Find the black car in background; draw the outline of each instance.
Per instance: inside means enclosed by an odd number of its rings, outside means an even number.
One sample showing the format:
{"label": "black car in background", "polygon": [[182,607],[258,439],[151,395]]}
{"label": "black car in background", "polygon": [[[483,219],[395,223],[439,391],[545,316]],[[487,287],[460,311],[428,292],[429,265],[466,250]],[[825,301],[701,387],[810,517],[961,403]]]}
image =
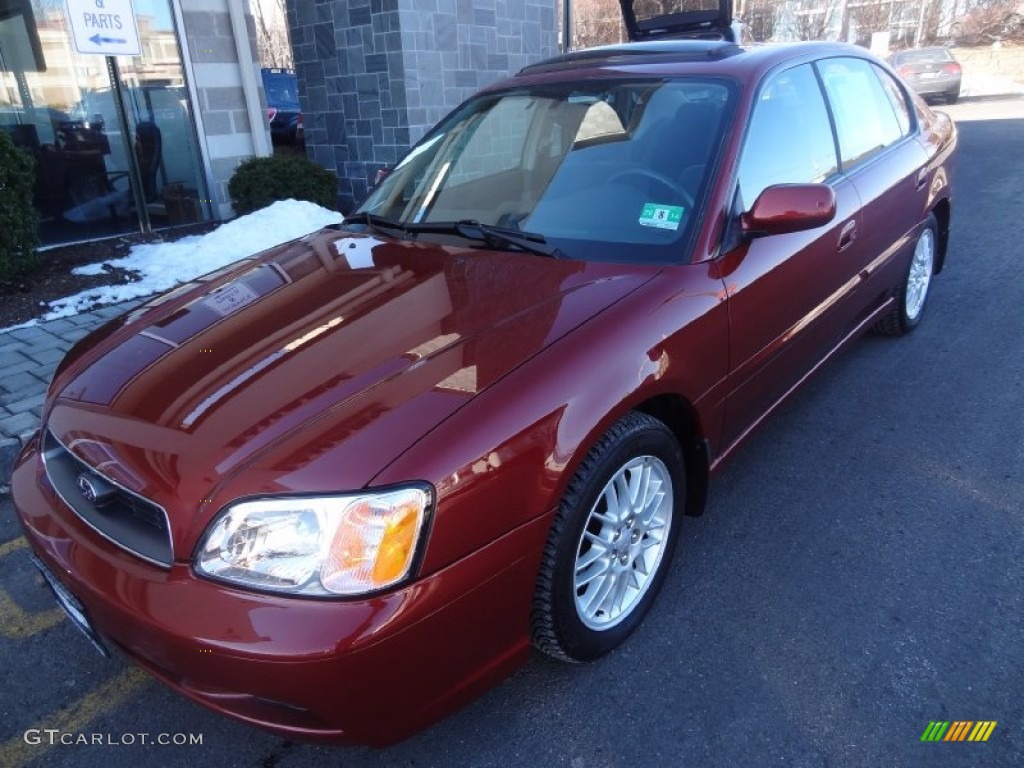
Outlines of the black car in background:
{"label": "black car in background", "polygon": [[268,108],[268,119],[270,124],[271,138],[275,149],[281,147],[293,147],[304,150],[303,118],[298,98],[297,78],[291,70],[276,68],[262,68],[261,72]]}
{"label": "black car in background", "polygon": [[918,94],[928,97],[941,96],[950,104],[955,103],[960,96],[962,72],[961,66],[950,51],[943,47],[932,47],[903,50],[895,53],[890,57],[890,64]]}

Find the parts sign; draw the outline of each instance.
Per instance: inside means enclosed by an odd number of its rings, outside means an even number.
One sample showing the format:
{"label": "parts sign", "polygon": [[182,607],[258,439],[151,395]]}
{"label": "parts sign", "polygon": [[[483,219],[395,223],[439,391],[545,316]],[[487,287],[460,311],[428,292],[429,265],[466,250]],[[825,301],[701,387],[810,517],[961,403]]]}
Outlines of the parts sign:
{"label": "parts sign", "polygon": [[110,56],[133,56],[142,55],[139,35],[131,0],[66,0],[68,20],[71,28],[76,51],[81,54],[94,54]]}

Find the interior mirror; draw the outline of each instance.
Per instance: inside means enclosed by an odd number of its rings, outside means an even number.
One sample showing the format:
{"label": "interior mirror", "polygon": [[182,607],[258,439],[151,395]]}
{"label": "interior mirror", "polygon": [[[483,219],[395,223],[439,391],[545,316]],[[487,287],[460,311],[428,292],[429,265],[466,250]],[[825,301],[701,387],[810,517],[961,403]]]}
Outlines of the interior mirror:
{"label": "interior mirror", "polygon": [[741,231],[748,237],[758,237],[803,231],[825,225],[835,217],[836,209],[835,193],[830,186],[823,184],[781,184],[766,188],[756,200],[751,208],[740,216]]}

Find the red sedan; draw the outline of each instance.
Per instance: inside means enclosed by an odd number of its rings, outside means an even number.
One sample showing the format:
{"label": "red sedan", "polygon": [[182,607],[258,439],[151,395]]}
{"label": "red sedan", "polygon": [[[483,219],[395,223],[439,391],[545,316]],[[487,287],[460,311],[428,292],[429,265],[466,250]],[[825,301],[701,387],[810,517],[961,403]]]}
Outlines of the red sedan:
{"label": "red sedan", "polygon": [[[346,223],[266,252],[139,307],[78,344],[55,373],[39,434],[21,456],[12,481],[13,498],[37,562],[76,624],[102,649],[117,649],[186,696],[223,713],[292,737],[389,743],[429,724],[508,674],[536,648],[559,658],[587,662],[616,647],[638,628],[664,580],[685,516],[701,514],[710,473],[817,368],[868,328],[899,336],[917,327],[949,243],[956,133],[950,118],[930,110],[884,64],[858,48],[820,43],[743,49],[726,40],[655,41],[573,53],[530,67],[464,103],[409,152]],[[652,26],[633,18],[635,36]]]}

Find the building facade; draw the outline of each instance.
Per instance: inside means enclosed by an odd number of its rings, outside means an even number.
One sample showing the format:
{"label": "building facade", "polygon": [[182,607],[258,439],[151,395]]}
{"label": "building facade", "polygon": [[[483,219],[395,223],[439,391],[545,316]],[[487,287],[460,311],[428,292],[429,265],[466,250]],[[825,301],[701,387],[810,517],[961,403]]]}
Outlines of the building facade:
{"label": "building facade", "polygon": [[[270,145],[254,44],[254,31],[245,0],[130,0],[133,17],[109,22],[109,40],[123,43],[116,25],[134,24],[138,31],[138,55],[109,56],[81,51],[73,36],[72,15],[114,5],[93,0],[0,0],[0,128],[35,159],[37,177],[34,195],[43,246],[228,217],[232,214],[226,185],[239,161],[254,155],[269,154]],[[100,49],[108,36],[94,37]]]}
{"label": "building facade", "polygon": [[[37,174],[34,196],[44,246],[231,217],[227,184],[240,161],[272,152],[249,0],[0,0],[0,128],[35,159]],[[287,0],[287,14],[302,107],[307,155],[339,176],[339,207],[346,212],[365,195],[377,170],[393,163],[435,123],[477,89],[557,51],[556,0]],[[138,53],[106,56],[102,41],[120,42],[114,21],[94,40],[99,49],[83,52],[78,15],[110,12],[116,5],[125,7],[138,34]]]}
{"label": "building facade", "polygon": [[557,51],[556,0],[288,0],[288,21],[304,114],[306,153],[324,167],[337,171],[340,180],[339,205],[344,213],[364,197],[377,170],[396,162],[430,127],[476,90]]}

